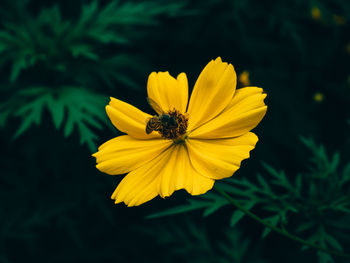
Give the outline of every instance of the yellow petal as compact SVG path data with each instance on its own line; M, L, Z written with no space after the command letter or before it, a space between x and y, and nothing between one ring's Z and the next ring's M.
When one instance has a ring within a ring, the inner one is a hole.
M235 92L236 84L236 74L232 64L223 63L220 57L213 61L209 62L203 70L197 80L192 93L189 104L188 111L190 117L188 130L193 130L217 116L227 105L231 100Z
M108 141L99 147L98 152L92 155L96 157L97 167L102 172L113 175L126 173L141 166L155 158L171 145L172 141L168 140L158 139L140 140L127 135L114 138Z
M140 205L152 199L158 195L163 197L170 196L175 190L184 189L189 193L193 195L197 195L205 193L213 187L214 180L201 175L195 170L190 161L189 155L184 145L176 145L165 151L149 162L132 171L123 179L114 192L111 199L115 199L115 203L123 202L129 206L135 206Z
M249 152L253 149L258 140L257 136L253 133L248 133L237 138L204 140L198 139L189 139L186 144L187 146L191 162L194 168L203 176L216 180L232 176L232 175L240 166L242 160L249 158Z
M129 104L115 98L111 98L110 104L106 106L106 111L111 121L116 128L122 132L126 133L132 137L140 139L158 138L161 136L157 132L153 132L150 134L146 134L146 126L148 119L152 117L152 116L148 114L141 111L135 107Z
M148 97L158 104L163 112L168 112L174 109L178 110L184 113L186 110L188 99L188 83L187 78L185 72L178 75L177 80L173 77L167 72L154 72L149 75L147 87ZM158 113L162 113L159 110L155 109Z
M129 206L135 206L140 205L156 197L159 193L159 186L160 174L169 161L169 160L174 149L172 146L171 148L165 151L149 162L132 171L124 177L112 195L111 199L115 199L115 203L119 203L123 202Z
M163 198L171 195L175 190L185 189L189 193L193 195L197 195L205 193L213 187L214 180L208 178L203 176L196 171L191 164L188 152L185 145L180 144L175 146L172 154L168 162L162 171L160 175L160 180L159 193Z
M230 138L239 136L246 133L255 128L265 115L267 108L264 102L266 96L261 88L253 87L245 87L247 88L238 89L235 93L233 98L227 106L225 110L212 120L194 130L190 131L190 137L195 138L209 139L214 138Z

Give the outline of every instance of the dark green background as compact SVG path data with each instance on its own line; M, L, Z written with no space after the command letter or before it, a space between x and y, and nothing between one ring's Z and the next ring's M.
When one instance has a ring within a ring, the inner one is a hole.
M111 95L152 114L146 100L146 80L151 71L169 71L173 76L186 71L191 88L204 66L217 56L234 65L238 74L245 70L249 70L251 85L262 86L267 94L268 113L255 131L260 139L250 158L244 162L235 176L253 179L257 172L265 173L260 162L265 161L278 169L283 169L290 178L307 168L310 154L299 140L299 136L312 137L326 146L327 152L340 151L343 164L349 160L350 40L350 2L345 0L321 1L308 0L266 1L250 0L166 1L102 1L98 2L57 0L39 1L2 0L0 4L0 128L1 140L0 178L0 262L266 262L332 262L317 258L315 251L301 252L300 245L273 233L261 240L262 226L246 217L231 230L229 226L229 218L234 208L228 206L205 218L200 211L157 219L144 219L147 215L184 203L192 197L181 190L165 200L157 198L137 208L126 208L124 204L114 205L110 197L122 176L111 176L97 172L92 154L101 143L121 134L110 125L103 109ZM317 7L322 15L317 19L312 17L311 10ZM217 244L232 240L224 253ZM320 103L314 100L315 93L323 93L324 99ZM238 256L225 261L221 258L225 253ZM337 23L333 15L341 16L345 23ZM37 101L48 94L52 100ZM61 109L62 115L55 115L56 107ZM263 216L265 212L257 208L255 212ZM250 241L249 249L245 250L243 244ZM69 124L72 113L77 118ZM86 18L83 27L76 26ZM347 262L335 257L334 262ZM54 31L62 26L61 34Z

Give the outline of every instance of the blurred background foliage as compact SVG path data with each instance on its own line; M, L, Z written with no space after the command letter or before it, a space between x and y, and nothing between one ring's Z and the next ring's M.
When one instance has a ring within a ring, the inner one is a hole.
M289 0L285 1L231 0L134 1L2 0L0 6L0 128L2 150L0 184L0 262L177 262L347 262L341 259L309 249L303 251L300 245L267 230L238 211L214 191L194 199L181 190L166 200L158 198L140 207L131 209L121 205L115 206L109 197L121 178L103 175L94 168L95 160L90 156L98 145L120 133L110 124L104 110L110 96L117 97L150 113L146 100L146 80L151 71L168 71L174 75L186 71L191 87L208 61L219 56L234 65L239 76L239 86L255 85L263 87L267 94L268 114L256 130L260 140L250 159L243 162L241 169L231 178L218 184L243 205L269 222L322 246L349 253L350 171L350 138L349 134L350 118L350 2L346 0Z

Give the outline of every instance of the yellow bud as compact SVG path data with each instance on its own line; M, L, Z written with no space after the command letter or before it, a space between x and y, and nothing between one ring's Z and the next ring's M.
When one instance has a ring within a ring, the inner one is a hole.
M318 92L314 94L313 98L315 102L320 103L324 100L324 96L323 93L319 92Z
M238 78L239 82L243 85L241 86L249 86L251 83L249 77L249 72L246 70L244 71L240 74L239 74Z
M333 15L333 19L335 24L340 25L344 25L346 23L346 19L342 16L338 15Z
M317 6L313 6L315 7L312 7L311 11L311 15L314 20L320 20L321 16L321 12L319 8Z

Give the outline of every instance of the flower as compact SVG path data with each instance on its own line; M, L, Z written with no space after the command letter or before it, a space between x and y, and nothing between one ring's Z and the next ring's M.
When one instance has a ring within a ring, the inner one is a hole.
M313 6L311 10L311 17L316 21L320 20L321 18L321 11L317 6Z
M336 25L340 25L341 26L346 24L346 20L344 16L338 15L333 15L333 20Z
M324 100L324 96L323 93L319 92L316 92L313 97L313 98L315 102L320 103Z
M249 71L246 70L244 71L240 74L239 74L238 78L239 82L242 86L249 86L251 84L249 76L250 75Z
M240 166L242 160L250 157L249 153L255 146L258 140L257 136L250 131L261 121L265 114L267 107L264 102L265 95L260 87L247 87L236 90L237 77L232 64L223 63L219 56L215 61L210 61L201 73L196 82L191 96L188 102L188 84L186 74L181 72L175 80L168 72L151 73L148 79L147 90L150 103L158 115L152 116L123 101L113 98L106 107L107 114L115 127L126 134L110 140L100 146L97 153L93 154L97 162L97 169L105 173L113 175L128 173L119 184L111 197L117 203L123 202L128 206L136 206L144 203L159 195L164 198L170 196L175 190L184 189L191 195L199 195L205 193L213 187L215 180L230 177Z

